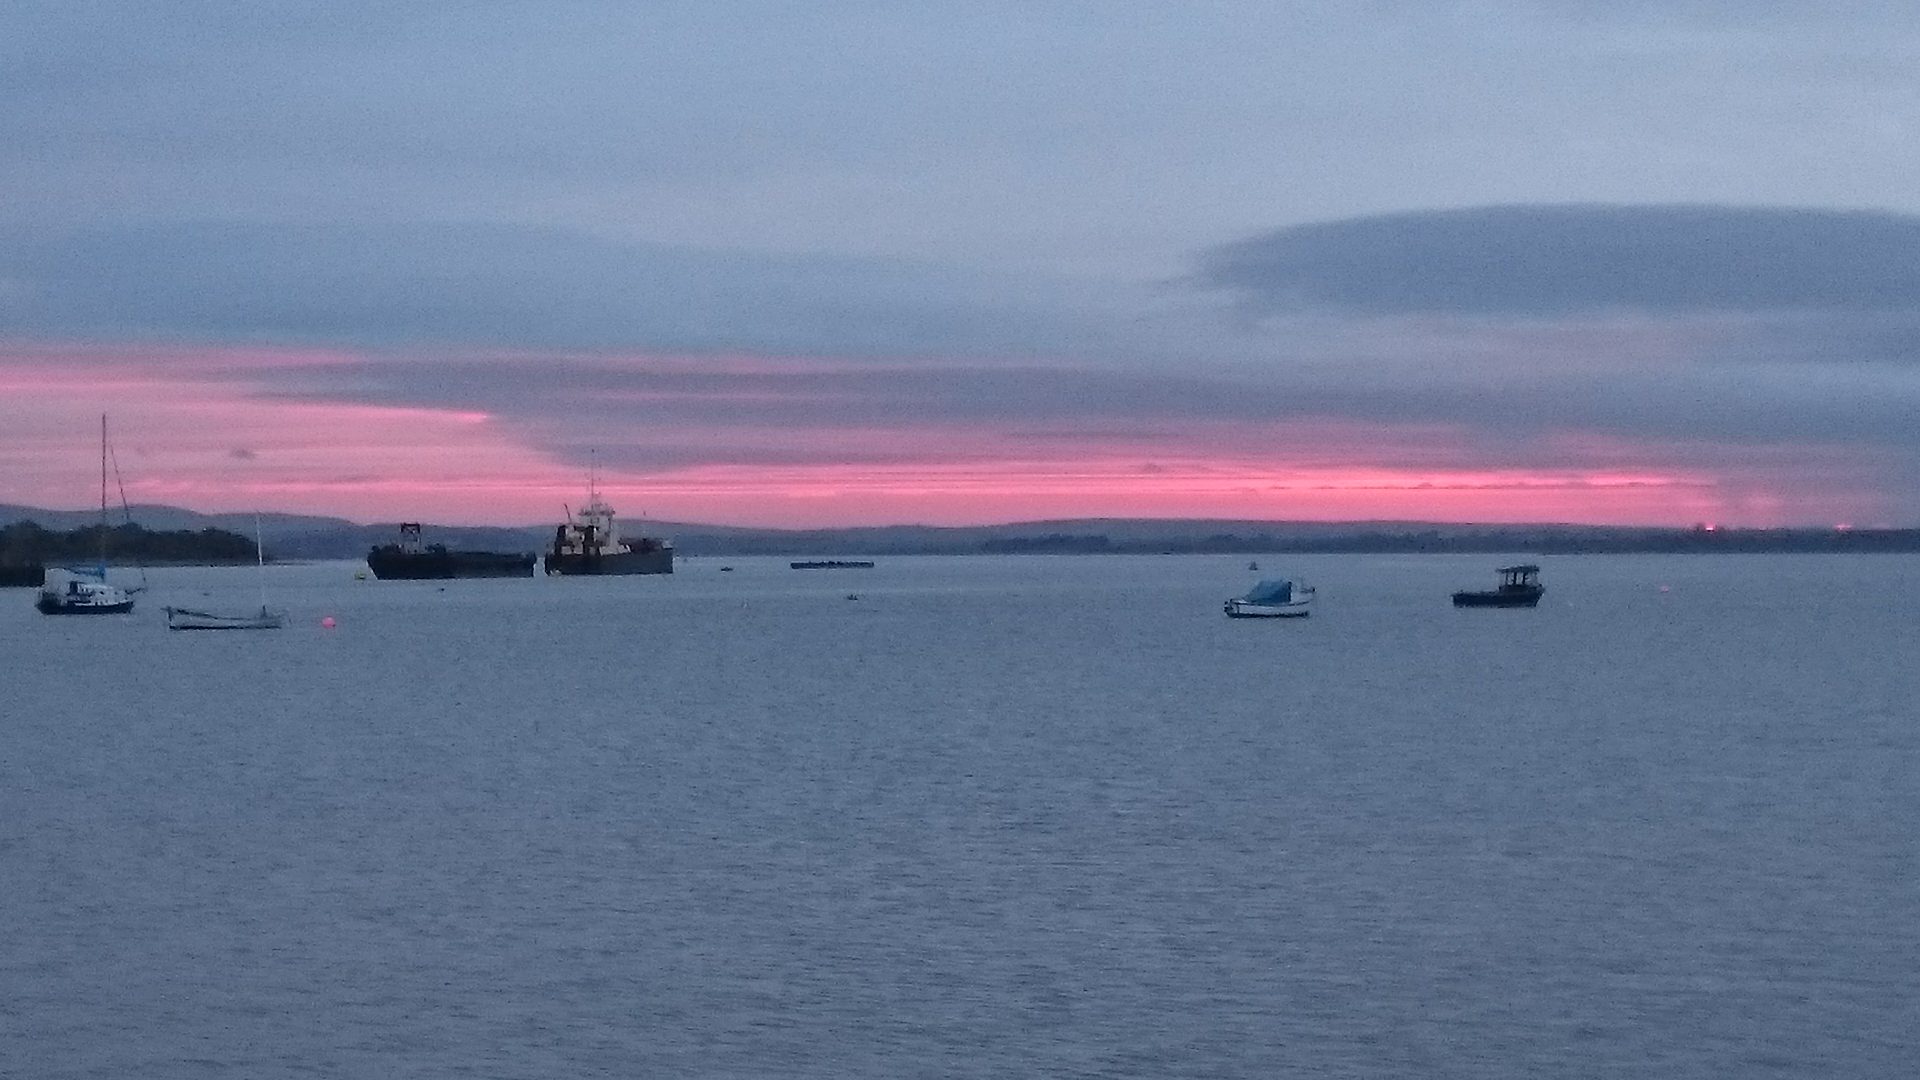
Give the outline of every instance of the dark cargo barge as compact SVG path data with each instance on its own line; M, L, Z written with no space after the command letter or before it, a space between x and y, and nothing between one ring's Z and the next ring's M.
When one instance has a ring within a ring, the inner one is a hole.
M366 561L374 576L383 580L422 580L495 577L532 577L538 557L535 553L508 553L450 550L441 544L423 545L420 538L421 526L417 523L405 523L400 526L399 543L376 546L369 551Z
M873 561L856 560L813 560L789 562L790 568L796 570L827 569L868 569L876 567Z

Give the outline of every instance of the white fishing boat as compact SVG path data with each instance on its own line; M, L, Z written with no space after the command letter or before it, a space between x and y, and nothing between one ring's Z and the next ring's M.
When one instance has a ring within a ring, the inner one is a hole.
M99 551L97 564L93 568L48 570L35 605L40 612L51 615L116 614L130 612L135 604L130 591L108 583L106 574L108 526L107 521L107 478L108 464L107 417L101 417L101 461Z
M557 527L552 545L545 557L544 568L547 575L652 575L673 573L675 549L670 540L654 537L637 537L630 543L623 540L612 507L603 500L597 489L597 467L589 466L589 501L577 518L568 507L565 522Z
M1226 600L1224 610L1228 616L1234 618L1297 618L1310 616L1310 606L1315 594L1314 588L1288 579L1267 579L1259 582L1245 596Z
M203 611L169 606L165 608L168 629L173 630L214 630L281 629L285 624L287 612L268 607L264 571L264 553L259 519L256 514L256 552L261 602L257 611L240 613Z

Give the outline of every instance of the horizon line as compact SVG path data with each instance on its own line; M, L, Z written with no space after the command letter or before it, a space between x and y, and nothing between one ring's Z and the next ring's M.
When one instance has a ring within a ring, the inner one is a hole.
M1092 516L984 521L959 524L936 524L905 521L880 524L760 525L707 521L679 521L638 515L628 520L689 529L720 529L783 533L908 529L941 530L999 529L1046 525L1112 523L1171 525L1190 524L1396 528L1421 527L1474 528L1501 530L1560 529L1643 531L1771 532L1812 531L1890 532L1920 529L1920 523L1896 524L1883 522L1868 524L1821 522L1754 526L1701 521L1687 524L1645 523L1591 523L1551 520L1506 522L1420 518L1286 518ZM209 518L254 516L324 520L362 528L400 525L407 519L367 520L331 515L267 509L214 511L167 503L130 503L125 508L129 514L136 509L163 510ZM461 523L420 520L420 524L438 528L526 530L551 528L550 523ZM20 503L0 503L10 509L68 515L96 513L92 506L69 509Z

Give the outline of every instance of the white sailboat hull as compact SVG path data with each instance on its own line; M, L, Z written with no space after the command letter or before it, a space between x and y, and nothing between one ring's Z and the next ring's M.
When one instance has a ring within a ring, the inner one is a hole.
M1310 605L1315 595L1315 589L1298 581L1287 579L1268 579L1260 582L1244 596L1225 600L1224 613L1231 618L1304 618L1310 614Z
M267 603L264 556L259 518L256 513L255 527L256 537L256 561L260 576L260 607L255 611L243 613L213 612L167 606L165 610L168 629L173 630L250 630L281 629L285 624L287 616L286 611L270 608Z
M176 630L281 629L285 624L286 616L285 612L262 608L257 612L246 614L217 613L167 607L166 612L168 629Z
M1231 618L1303 618L1311 615L1310 600L1303 600L1282 604L1258 604L1239 599L1226 600L1225 613Z

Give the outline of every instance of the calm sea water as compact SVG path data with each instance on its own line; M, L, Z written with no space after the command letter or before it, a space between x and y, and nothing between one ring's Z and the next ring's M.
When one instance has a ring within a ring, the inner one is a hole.
M27 1077L525 1076L838 1077L1913 1076L1920 1046L1920 559L1784 557L1543 559L1549 594L1537 611L1454 611L1448 590L1491 583L1494 558L1338 557L1260 560L1319 585L1318 611L1306 622L1229 622L1218 606L1253 580L1243 558L884 559L875 571L790 572L783 561L691 559L670 579L356 583L348 563L271 569L272 590L294 619L282 633L168 634L161 604L252 600L252 570L160 570L135 616L94 620L37 616L26 591L0 592L0 1075Z

